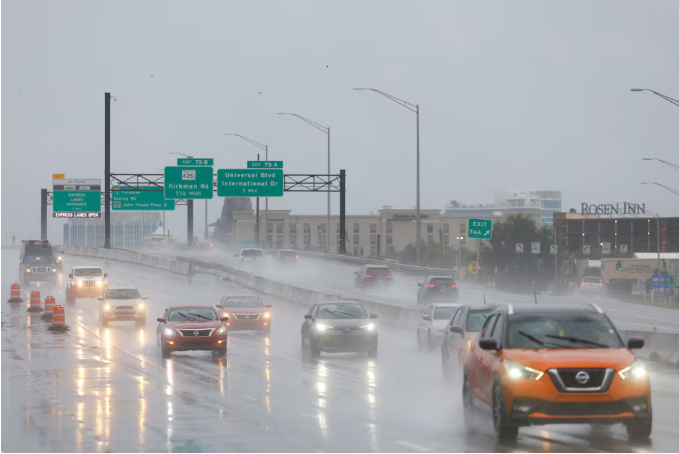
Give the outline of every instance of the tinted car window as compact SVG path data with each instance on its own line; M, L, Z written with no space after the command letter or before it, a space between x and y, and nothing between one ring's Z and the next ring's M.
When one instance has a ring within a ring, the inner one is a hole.
M469 313L467 322L466 331L477 332L481 330L485 323L491 310L489 309L487 310L473 310Z
M217 319L216 313L210 308L179 308L175 309L171 309L168 321L175 322L198 322L208 320L216 321Z
M434 320L450 320L451 318L454 314L457 308L453 307L437 307L434 314Z
M592 277L587 277L582 281L585 283L593 283L598 284L602 281L601 280L600 278Z
M387 268L367 268L365 272L365 274L373 276L377 276L375 275L382 276L391 275L391 271Z
M137 289L108 289L105 294L105 298L110 299L140 299L141 297Z
M455 314L451 322L451 326L459 326L459 321L461 317L463 312L464 312L464 308L459 308Z
M551 314L518 314L511 317L508 322L507 343L507 348L526 348L530 349L549 348L622 348L623 344L609 320L602 314L549 313Z
M454 281L450 278L432 278L431 280L431 284L438 286L452 286L453 283L454 285Z
M260 250L243 250L241 254L241 256L246 257L262 257L263 255L262 251Z
M103 271L99 268L78 268L80 269L75 269L73 273L74 277L99 277L103 276Z
M344 319L367 318L369 317L361 305L357 304L323 304L319 306L317 317L323 319Z
M237 297L233 298L227 298L223 305L224 307L233 308L252 308L263 307L263 304L259 298L251 297Z

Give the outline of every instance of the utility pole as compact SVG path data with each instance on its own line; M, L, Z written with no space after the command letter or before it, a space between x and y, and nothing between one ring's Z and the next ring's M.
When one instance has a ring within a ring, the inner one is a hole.
M110 235L110 218L111 212L110 189L110 108L111 95L107 91L105 94L105 158L104 181L104 205L105 203L104 212L104 248L109 249L111 248Z
M187 202L187 245L192 247L193 243L193 211L194 199L188 199Z
M478 239L477 240L477 252L476 271L476 278L477 282L479 280L480 268L480 247L481 243L479 242L482 240Z
M260 199L258 196L256 199L256 233L255 238L256 244L256 248L260 248ZM260 161L260 155L258 152L257 157L257 161ZM265 234L265 239L266 237L266 232Z
M340 225L339 254L346 254L346 241L345 218L346 187L345 178L345 170L341 168L340 173Z
M443 268L444 251L443 242L442 230L443 229L439 228L439 232L440 248L440 266Z
M47 240L47 193L47 189L41 189L41 240ZM13 246L14 244L14 235L13 237Z
M558 268L557 261L558 251L557 238L556 225L553 226L554 243L555 247L554 262L555 278L554 291L555 295L558 295Z

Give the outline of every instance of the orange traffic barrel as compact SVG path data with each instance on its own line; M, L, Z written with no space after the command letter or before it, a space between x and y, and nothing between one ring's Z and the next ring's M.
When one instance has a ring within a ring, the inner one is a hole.
M48 330L56 331L60 331L67 330L68 327L65 323L65 307L60 305L54 305L52 313L52 321L51 326Z
M38 312L42 311L40 293L39 291L33 291L30 293L29 306L27 310L29 312Z
M14 282L11 286L11 291L10 298L7 302L12 303L22 302L23 300L21 297L20 284Z
M47 296L45 299L45 311L42 315L43 318L50 318L52 315L53 309L55 305L55 298L52 296Z

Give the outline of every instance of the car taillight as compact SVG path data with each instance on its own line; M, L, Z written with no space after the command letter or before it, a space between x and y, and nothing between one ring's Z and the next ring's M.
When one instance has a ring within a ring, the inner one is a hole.
M299 256L296 256L296 259L299 259Z
M599 288L602 289L603 287L603 285L600 285Z
M581 285L581 288L584 288L585 286L583 282Z
M369 275L364 275L364 278L370 278L373 276Z
M428 286L429 288L433 288L436 286L433 284L429 284Z
M453 283L452 288L457 288L458 287L455 283L454 285Z
M389 278L393 278L393 276L392 275L388 275L385 277Z

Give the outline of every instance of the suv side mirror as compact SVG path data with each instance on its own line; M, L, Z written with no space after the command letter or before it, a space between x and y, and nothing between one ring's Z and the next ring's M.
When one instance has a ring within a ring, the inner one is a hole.
M237 253L233 255L236 257L239 257L239 254Z
M483 338L479 340L479 347L484 350L498 350L498 344L496 340L491 338Z
M221 304L217 304L216 307L218 309L223 310L224 308Z
M312 316L309 314L305 314L304 317L307 320L312 320Z
M422 320L429 321L431 320L431 316L426 314L424 315L422 315Z
M142 296L142 300L147 300L148 298L148 296Z
M107 278L108 274L106 273L104 273L103 277L106 278Z
M71 273L69 273L68 277L69 275L69 278L73 279L73 274Z
M273 306L269 304L264 306L266 307L264 308L270 308Z
M373 319L379 318L378 317L378 315L376 314L370 314L370 318Z
M419 287L422 287L422 283L417 283L418 288Z
M451 326L449 329L450 332L459 334L460 336L464 336L464 332L462 328L455 326Z
M645 343L644 339L634 338L630 338L628 341L628 348L631 349L640 349L644 347Z
M358 272L356 271L352 272L356 275L358 275Z
M97 300L102 301L103 301L103 296L99 296L97 299Z
M164 318L157 318L157 322L161 323L165 323L166 321L166 319Z
M229 317L227 316L223 317L220 317L220 321L223 321L224 322L229 320Z

